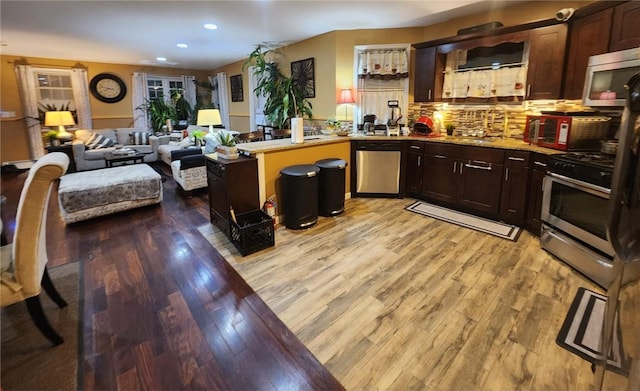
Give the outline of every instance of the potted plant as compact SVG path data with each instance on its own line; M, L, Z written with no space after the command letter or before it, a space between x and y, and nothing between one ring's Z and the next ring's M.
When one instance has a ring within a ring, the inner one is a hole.
M219 157L222 157L228 159L235 159L239 157L237 149L235 137L233 134L223 131L219 131L216 135L216 141L218 142L218 146L216 147L216 151Z
M161 132L168 118L173 123L177 121L177 114L175 108L172 104L166 102L161 96L150 100L145 100L145 103L136 109L144 110L147 114L152 128L155 132Z
M204 131L200 130L194 130L191 132L191 136L193 136L194 140L194 145L199 146L203 144L203 137L204 137L206 133Z
M175 110L177 124L186 128L190 122L193 116L194 111L188 101L184 98L184 94L179 92L175 92L172 96L172 104Z
M43 136L47 138L51 146L55 146L60 144L60 141L57 139L58 131L54 130L50 130L45 133L44 134Z
M341 127L341 122L338 120L334 118L336 117L331 116L325 121L326 127L329 130L334 130L332 131L339 130Z
M285 129L292 118L312 118L312 106L310 102L304 98L303 93L295 84L292 77L285 76L281 71L277 63L273 61L268 61L267 58L273 58L281 54L275 49L265 49L263 45L258 45L254 51L250 53L248 58L243 65L243 70L250 66L255 66L255 72L258 78L258 84L253 92L258 96L264 96L266 100L264 108L264 113L266 117L275 128Z

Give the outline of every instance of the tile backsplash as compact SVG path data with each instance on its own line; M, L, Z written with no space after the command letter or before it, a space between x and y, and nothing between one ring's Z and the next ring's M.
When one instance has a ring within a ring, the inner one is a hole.
M436 103L410 103L408 110L408 124L411 128L421 115L425 115L432 118L437 131L444 132L446 124L451 124L455 127L458 134L472 130L484 130L487 135L498 137L522 138L526 121L526 116L530 114L539 114L542 110L565 111L582 111L590 109L581 105L581 100L534 100L519 103L499 104L467 104L434 102Z

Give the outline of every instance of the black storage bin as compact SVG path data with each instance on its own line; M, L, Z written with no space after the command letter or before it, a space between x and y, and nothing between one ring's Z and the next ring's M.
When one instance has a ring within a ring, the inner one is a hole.
M318 178L319 168L314 165L296 165L287 167L281 170L281 192L283 199L282 205L285 221L285 227L292 229L301 229L311 227L317 222L318 216Z
M263 249L274 246L275 242L274 227L273 219L263 211L258 209L236 215L236 223L230 216L229 220L231 241L243 256L245 256Z
M318 215L328 217L338 215L344 211L345 181L345 177L347 162L344 160L336 158L318 160L315 164L320 169L318 177L319 186L318 203Z

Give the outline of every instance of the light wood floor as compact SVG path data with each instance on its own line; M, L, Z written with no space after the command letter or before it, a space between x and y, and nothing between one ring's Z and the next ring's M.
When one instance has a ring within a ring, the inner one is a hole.
M600 288L540 248L538 239L524 231L516 243L405 211L412 199L348 199L346 213L334 218L321 218L316 226L303 232L277 227L275 247L244 257L210 224L199 229L278 316L348 390L482 390L591 390L594 377L588 362L558 346L555 339L578 288L583 287L601 292Z

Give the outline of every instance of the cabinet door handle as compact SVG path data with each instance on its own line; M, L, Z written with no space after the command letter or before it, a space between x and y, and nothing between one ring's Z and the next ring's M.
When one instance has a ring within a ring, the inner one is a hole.
M416 165L421 166L421 156L418 156L418 164Z
M492 169L491 162L490 165L485 167L486 166L479 166L471 164L464 164L465 167L471 168L484 170L491 171Z
M432 91L430 88L428 91L428 100L431 100L432 95Z
M523 161L526 159L522 158L509 156L508 159L514 161Z
M453 169L453 173L456 174L457 168L457 162L454 162Z
M539 165L537 166L547 167L547 164L537 161L534 161L534 164Z
M508 182L509 178L509 170L507 167L505 170L505 182Z
M447 158L445 157L447 156L440 155L434 155L434 157L441 159Z
M527 89L527 97L530 97L531 93L531 84L528 84Z
M410 148L419 150L421 148L419 146L411 145Z

